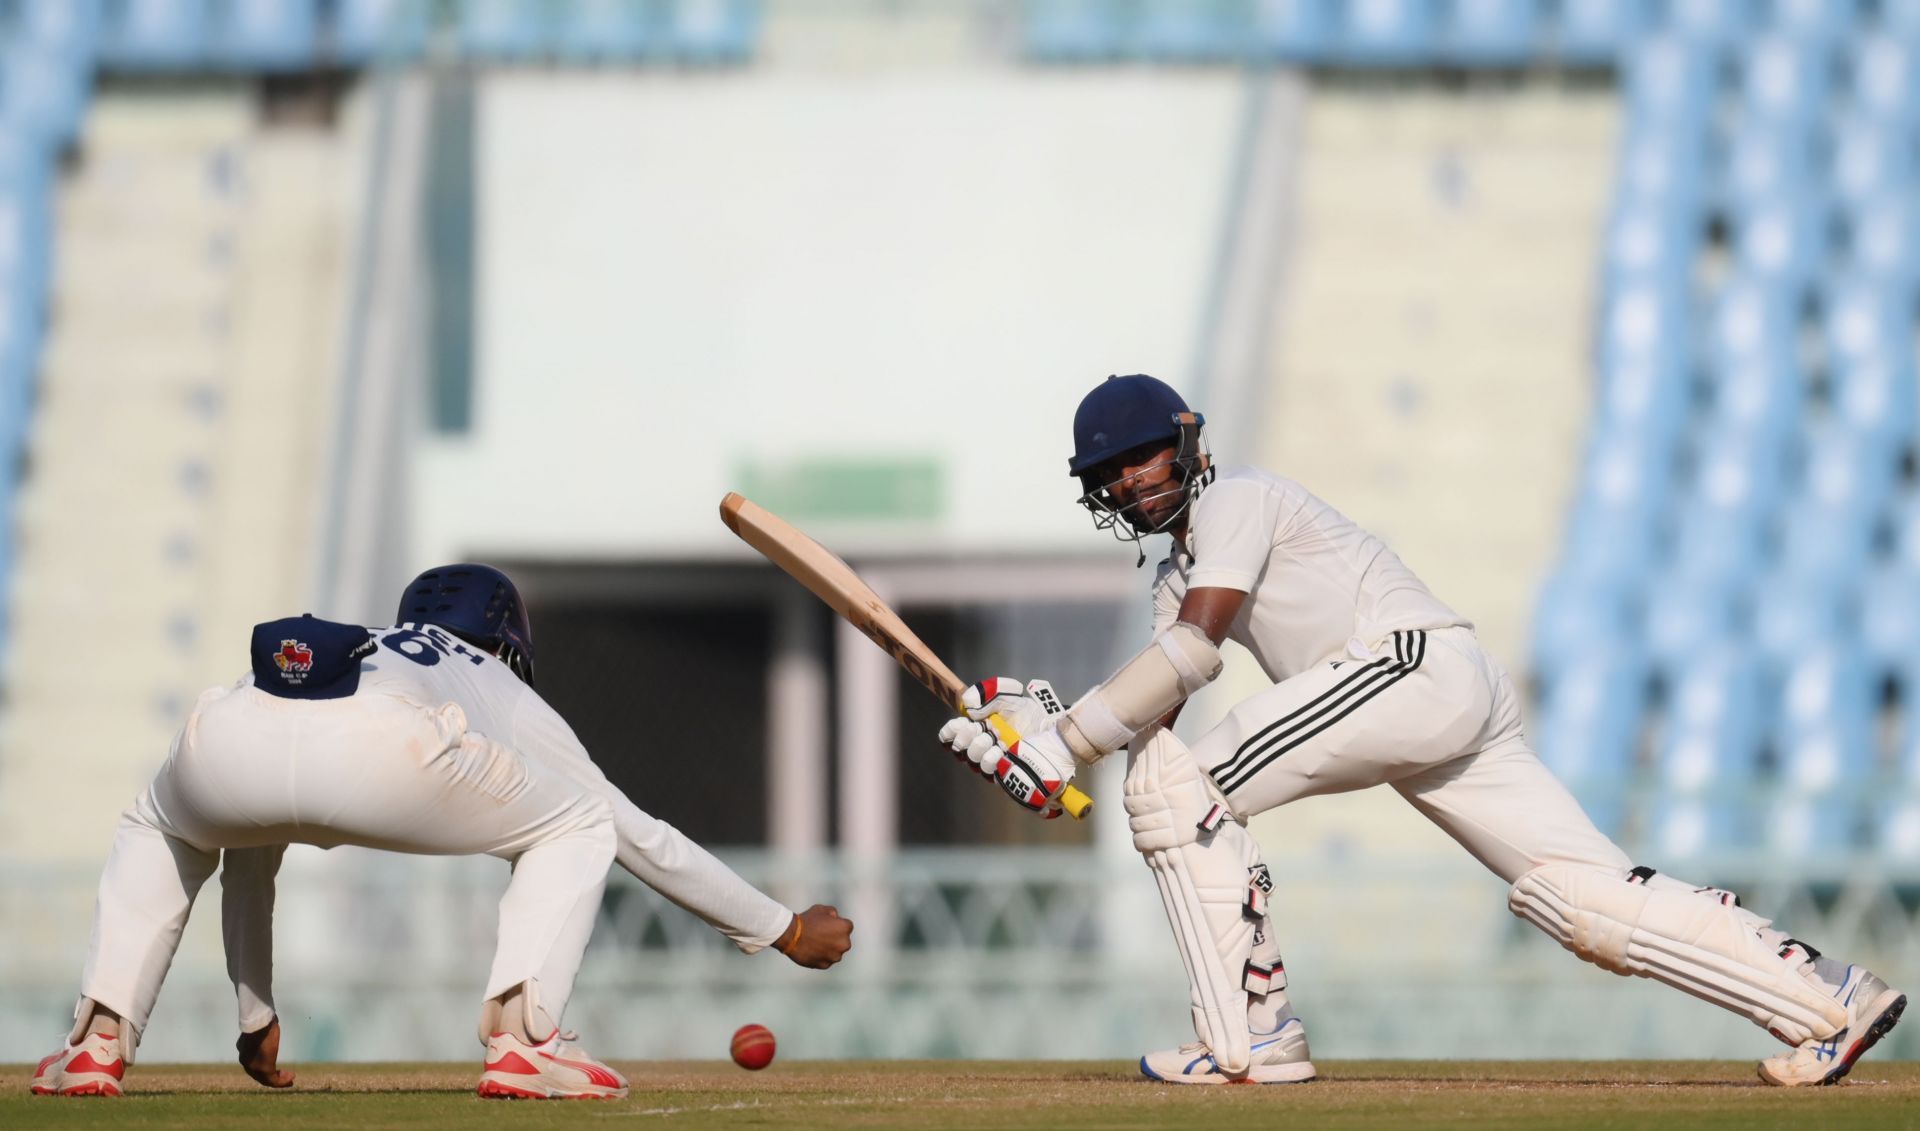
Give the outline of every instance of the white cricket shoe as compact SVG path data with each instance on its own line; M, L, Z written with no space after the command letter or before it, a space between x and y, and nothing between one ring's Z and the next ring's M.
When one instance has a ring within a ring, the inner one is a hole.
M1298 1017L1288 1016L1273 1033L1252 1035L1250 1069L1243 1077L1229 1077L1221 1072L1207 1046L1196 1041L1174 1049L1152 1052L1140 1057L1140 1071L1149 1079L1178 1084L1284 1084L1309 1082L1316 1078L1303 1025Z
M628 1083L625 1077L581 1048L572 1032L557 1032L539 1044L527 1044L511 1034L495 1032L489 1037L485 1064L477 1091L482 1098L515 1099L616 1099L628 1096Z
M125 1064L118 1038L94 1032L40 1061L30 1086L31 1093L37 1095L90 1096L120 1096Z
M1841 984L1834 994L1848 1009L1848 1024L1826 1040L1810 1039L1792 1051L1759 1062L1758 1075L1767 1084L1790 1087L1838 1084L1862 1055L1897 1024L1906 1005L1907 997L1861 966L1849 964Z

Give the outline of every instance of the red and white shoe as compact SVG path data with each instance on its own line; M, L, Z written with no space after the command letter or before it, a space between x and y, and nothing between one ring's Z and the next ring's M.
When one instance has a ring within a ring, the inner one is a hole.
M39 1062L29 1090L36 1095L87 1096L120 1096L125 1067L118 1038L98 1033L89 1033L77 1043L69 1045Z
M477 1091L482 1098L517 1099L616 1099L628 1096L628 1083L625 1077L581 1048L571 1032L557 1032L540 1044L529 1044L510 1034L495 1032L489 1038L484 1068Z

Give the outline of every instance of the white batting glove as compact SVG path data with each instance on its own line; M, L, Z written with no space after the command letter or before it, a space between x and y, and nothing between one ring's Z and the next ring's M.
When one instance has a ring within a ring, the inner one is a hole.
M1066 744L1053 724L1049 723L1042 729L1025 734L1001 751L993 775L1008 794L1022 805L1051 819L1062 812L1057 799L1074 776L1076 762Z
M994 714L1017 734L1044 728L1050 717L1065 710L1048 681L1035 680L1025 684L1013 677L992 677L970 685L961 697L965 716L950 719L938 735L955 753L970 762L983 775L994 777L1001 751L993 730L985 723Z

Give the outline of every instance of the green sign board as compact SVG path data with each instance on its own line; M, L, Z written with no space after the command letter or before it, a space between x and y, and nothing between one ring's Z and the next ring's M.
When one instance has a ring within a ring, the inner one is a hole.
M929 522L943 518L946 498L941 465L935 459L911 457L887 458L802 457L771 464L748 460L739 465L737 480L743 495L777 514L796 520L807 518L831 520Z

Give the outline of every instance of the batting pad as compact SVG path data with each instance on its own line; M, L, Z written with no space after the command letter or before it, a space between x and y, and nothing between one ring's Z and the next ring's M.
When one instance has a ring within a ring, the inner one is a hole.
M1798 949L1784 957L1767 921L1720 898L1675 884L1639 885L1602 869L1568 864L1548 864L1522 875L1512 886L1508 905L1514 914L1534 924L1576 955L1614 973L1653 978L1750 1019L1789 1045L1830 1037L1847 1023L1846 1008L1809 975L1810 964Z
M1185 745L1164 728L1154 727L1136 740L1124 798L1135 843L1154 874L1190 983L1190 1003L1196 1036L1206 1045L1224 1075L1243 1074L1250 1066L1249 995L1285 989L1284 972L1266 915L1265 896L1270 885L1257 843L1238 822L1217 820L1216 799Z

